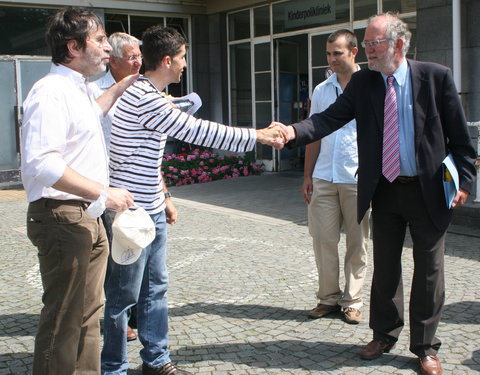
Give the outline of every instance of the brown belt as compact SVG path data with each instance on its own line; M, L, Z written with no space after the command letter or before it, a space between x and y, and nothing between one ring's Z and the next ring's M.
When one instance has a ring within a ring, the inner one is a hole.
M60 200L49 198L41 198L33 202L31 202L32 205L41 206L51 208L57 207L61 205L66 205L83 207L85 210L89 205L90 203L85 201L77 200Z
M392 182L403 183L401 184L416 182L418 181L418 176L399 176Z

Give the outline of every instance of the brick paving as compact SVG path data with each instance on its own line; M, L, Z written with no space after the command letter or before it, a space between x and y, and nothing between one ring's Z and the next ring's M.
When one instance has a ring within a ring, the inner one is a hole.
M203 375L324 374L417 374L417 360L408 350L408 320L395 349L376 360L362 362L357 353L372 338L368 323L369 292L371 273L370 267L365 288L364 321L356 326L346 324L339 313L317 320L307 319L306 312L315 305L316 269L306 222L306 210L299 193L301 174L266 174L260 177L245 177L206 184L171 188L179 214L179 222L169 228L169 266L170 348L173 361L195 373ZM30 374L31 368L34 336L41 306L41 290L36 251L25 236L25 213L27 204L22 191L0 191L0 358L0 374ZM478 279L480 260L480 228L452 227L447 237L446 264L447 301L438 333L443 342L439 355L447 375L480 374L480 295ZM129 343L130 375L141 375L140 344L138 340ZM407 239L403 257L404 289L409 292L412 269L411 242ZM341 236L341 253L345 247L345 238Z

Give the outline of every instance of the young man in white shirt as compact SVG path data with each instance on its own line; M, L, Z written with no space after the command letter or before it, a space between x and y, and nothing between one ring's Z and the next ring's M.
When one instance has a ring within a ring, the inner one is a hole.
M309 231L313 239L313 245L318 273L317 306L308 313L310 318L319 318L342 309L345 320L350 324L360 323L362 316L360 309L363 304L361 294L366 272L367 248L369 229L369 211L359 225L356 218L357 202L357 184L356 173L358 166L356 131L356 124L354 119L347 125L319 141L306 145L304 180L302 192L305 201L308 205L308 219ZM359 69L355 62L355 57L358 51L357 39L351 31L344 29L333 32L327 39L326 48L327 61L334 73L330 77L315 88L313 95L310 115L321 112L334 102L343 91L355 71ZM343 290L340 286L339 270L340 266L338 245L342 226L345 230L347 247L344 261L345 285Z
M100 370L100 347L99 314L103 304L103 283L108 252L108 246L104 228L100 219L86 213L91 201L97 201L97 205L121 210L133 205L133 195L124 189L108 187L108 161L99 119L135 77L127 79L110 90L96 103L86 78L104 71L111 50L100 19L91 11L79 8L69 8L58 11L49 21L46 38L52 52L52 65L50 73L35 84L24 103L24 119L22 129L22 179L28 197L27 230L28 237L37 248L44 292L42 300L44 304L35 341L33 375L80 374L97 374Z

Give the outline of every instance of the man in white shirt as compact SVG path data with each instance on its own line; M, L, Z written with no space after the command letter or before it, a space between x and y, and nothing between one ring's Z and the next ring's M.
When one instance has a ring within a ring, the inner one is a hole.
M359 225L356 218L357 202L357 186L356 173L358 166L356 135L356 124L354 119L347 125L319 141L306 145L304 180L302 192L305 201L308 205L308 219L309 231L313 239L313 245L318 273L318 285L317 297L319 301L316 307L309 312L310 318L319 318L342 309L345 320L352 324L358 324L362 317L360 309L363 305L361 292L366 272L367 248L369 229L369 211ZM355 57L358 51L356 36L348 30L344 29L332 33L327 40L326 47L327 60L334 74L315 88L313 95L310 115L321 112L337 99L350 80L352 74L360 68L355 64ZM345 283L343 291L340 287L339 270L340 266L338 248L342 224L346 233L347 248L344 261Z
M44 292L42 300L44 304L35 341L33 374L99 374L99 355L100 349L99 314L103 304L102 288L108 252L108 245L101 219L87 214L90 202L95 201L95 206L123 210L133 205L133 195L124 189L110 188L108 182L108 161L99 119L135 77L122 81L95 102L87 78L104 70L111 51L101 21L93 12L80 8L67 8L57 12L50 20L47 28L46 39L52 51L52 65L50 73L35 84L24 103L24 122L22 128L22 179L28 197L27 230L28 237L37 248Z
M131 75L138 74L142 65L142 56L140 50L140 41L135 37L125 33L117 32L109 36L108 41L112 48L109 61L109 71L103 76L92 83L96 89L95 96L101 96L103 92L126 77ZM116 107L116 101L109 111L107 116L104 117L102 124L107 150L108 152L110 142L111 126Z

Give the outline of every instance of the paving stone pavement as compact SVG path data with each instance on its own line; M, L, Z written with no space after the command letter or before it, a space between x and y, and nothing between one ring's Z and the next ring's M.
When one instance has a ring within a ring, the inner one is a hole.
M371 267L368 272L365 293L364 321L355 326L344 323L340 313L316 320L307 319L306 312L315 305L316 269L306 222L306 210L299 193L302 176L297 173L282 173L220 181L207 184L171 188L179 214L179 222L169 228L169 268L170 348L173 361L196 374L206 375L321 374L417 374L417 360L408 349L408 319L399 341L392 352L372 361L361 361L357 353L372 338L368 324L368 314ZM41 307L41 290L36 251L25 236L25 213L27 204L23 192L0 191L0 374L29 374L31 370L34 337ZM447 237L446 264L447 299L444 314L437 333L443 342L440 354L446 375L480 374L480 295L478 278L480 261L480 229L452 227ZM129 343L130 375L141 375L140 344L138 340ZM407 239L403 257L405 292L409 292L412 270L411 241ZM346 239L342 236L340 249L344 253Z

